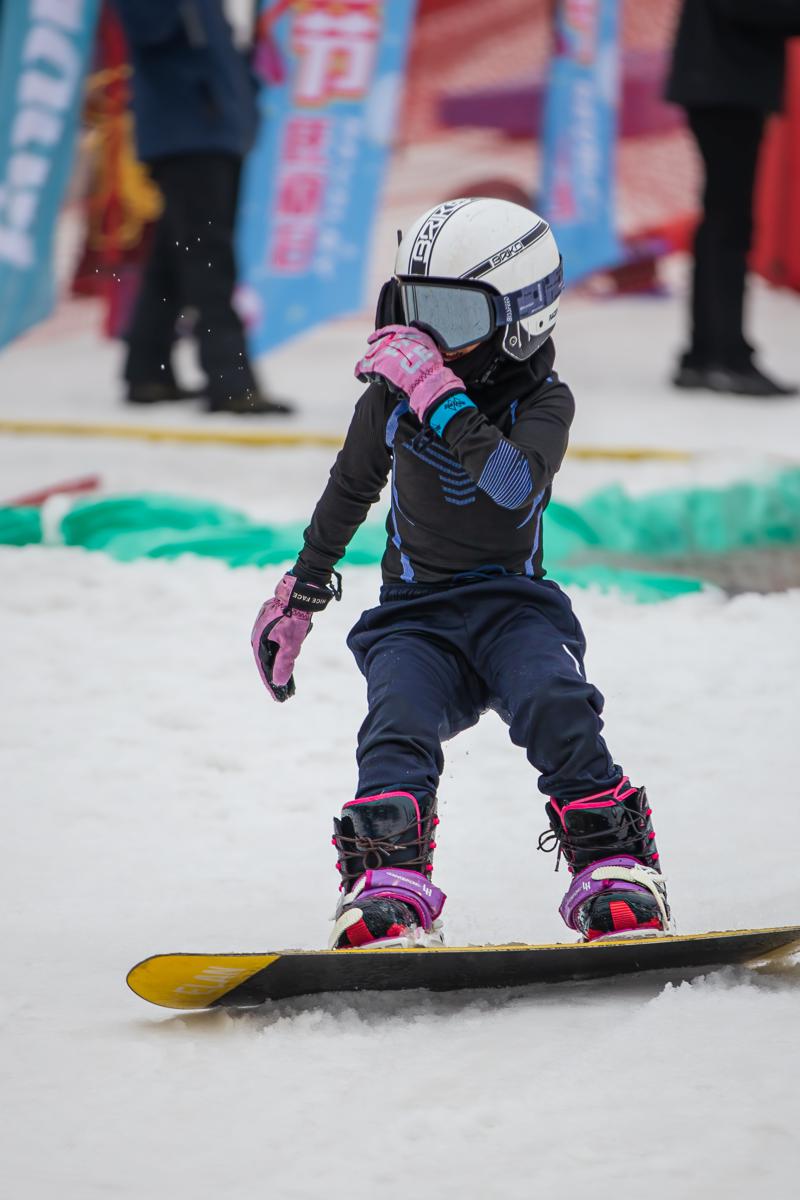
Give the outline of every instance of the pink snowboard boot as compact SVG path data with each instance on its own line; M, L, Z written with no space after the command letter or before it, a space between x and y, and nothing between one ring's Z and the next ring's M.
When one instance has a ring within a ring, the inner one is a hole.
M342 876L341 895L335 915L330 947L340 949L362 946L427 946L443 944L440 916L446 898L444 893L430 882L434 849L433 830L438 823L435 798L419 800L409 792L389 792L356 799L345 804L340 818L334 820L333 842L339 853L337 866Z
M631 787L626 776L614 789L584 798L563 803L553 798L545 805L552 829L540 837L540 849L551 850L558 846L559 857L563 855L574 878L559 908L564 921L587 941L615 935L657 934L671 931L670 916L664 876L660 873L659 858L645 790Z

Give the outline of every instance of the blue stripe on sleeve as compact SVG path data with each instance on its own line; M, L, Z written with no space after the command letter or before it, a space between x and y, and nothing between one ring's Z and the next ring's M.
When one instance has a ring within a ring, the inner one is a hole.
M507 508L519 508L532 494L532 482L529 465L525 456L509 442L505 441L499 444L486 461L483 471L478 481L478 487L491 497L498 505Z
M429 420L429 425L437 435L441 436L446 425L457 412L469 407L473 408L477 407L465 393L458 393L449 397L437 407Z

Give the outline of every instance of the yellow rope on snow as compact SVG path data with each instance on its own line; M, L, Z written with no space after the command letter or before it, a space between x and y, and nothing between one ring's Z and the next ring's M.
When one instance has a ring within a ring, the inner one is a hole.
M341 434L307 431L282 431L270 429L204 429L76 422L68 421L0 419L0 433L26 435L98 437L148 441L166 441L190 444L235 445L258 447L340 447L344 438ZM653 447L627 447L573 446L568 451L569 457L586 460L600 460L689 462L697 456L693 452Z
M289 447L310 446L341 447L342 435L299 431L292 432L263 429L203 429L74 422L60 421L29 421L0 419L0 433L59 436L100 437L148 441L169 441L182 443Z

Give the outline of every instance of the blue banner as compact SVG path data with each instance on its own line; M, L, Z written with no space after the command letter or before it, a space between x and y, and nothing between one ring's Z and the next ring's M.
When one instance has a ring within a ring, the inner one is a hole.
M556 42L546 97L542 151L542 211L552 225L564 260L566 279L576 280L596 270L619 263L623 255L615 230L615 154L619 101L618 0L559 0L556 18Z
M0 3L0 347L49 313L54 305L53 246L57 217L73 163L73 152L86 63L97 18L98 0L15 0Z
M237 298L247 326L253 351L260 354L319 323L362 308L372 228L390 144L393 140L415 0L303 0L271 0L263 6L258 24L256 62L265 84L260 96L261 132L247 163L238 226L238 249L241 284Z

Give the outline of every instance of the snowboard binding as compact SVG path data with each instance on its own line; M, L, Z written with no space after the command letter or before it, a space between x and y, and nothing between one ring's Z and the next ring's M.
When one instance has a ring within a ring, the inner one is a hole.
M365 946L427 946L444 944L439 919L446 897L430 880L435 843L432 834L438 822L435 797L419 799L407 792L390 792L356 799L345 804L340 818L334 820L333 842L338 852L337 866L342 878L330 946L331 950Z
M645 788L634 789L624 776L615 788L582 799L562 803L552 797L545 806L551 828L539 838L539 849L549 852L558 847L557 868L562 854L574 876L558 910L566 923L588 941L603 937L666 933L672 929L664 876L661 871Z

